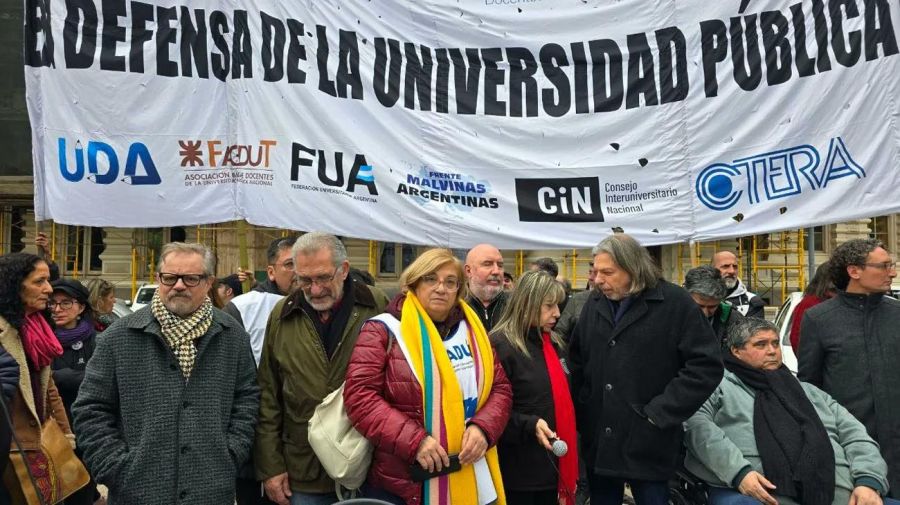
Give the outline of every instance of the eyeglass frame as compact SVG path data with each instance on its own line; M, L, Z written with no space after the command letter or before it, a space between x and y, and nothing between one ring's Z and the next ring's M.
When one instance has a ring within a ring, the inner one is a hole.
M314 284L321 287L325 287L331 282L333 282L337 274L343 270L343 267L336 267L333 273L329 275L321 275L314 278L308 277L302 277L295 274L294 277L300 289L310 289Z
M48 310L52 311L57 305L63 310L68 310L74 307L74 304L81 303L76 299L70 299L68 300L63 300L59 302L56 302L52 300L48 300L46 305ZM67 307L64 305L66 304L70 305Z
M195 287L201 284L205 280L209 278L210 274L178 274L162 272L157 272L157 278L160 284L170 287L177 285L179 279L187 287ZM174 282L170 283L163 281L163 276L165 275L175 276ZM197 277L197 281L194 283L189 283L186 277Z
M448 279L440 280L434 272L420 277L419 282L426 287L431 288L435 288L439 285L443 286L447 291L452 292L458 291L462 287L462 282L459 278L454 279L456 285L452 287L447 285Z
M898 263L895 261L888 262L884 262L872 263L867 262L860 265L864 268L866 267L870 267L889 272L890 271L896 271L898 268Z

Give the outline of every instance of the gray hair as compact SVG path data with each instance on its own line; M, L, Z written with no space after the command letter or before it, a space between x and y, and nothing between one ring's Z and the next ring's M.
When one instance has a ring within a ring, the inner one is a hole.
M659 268L647 250L631 236L623 233L616 233L602 240L592 251L593 256L605 253L610 255L614 262L621 268L628 273L631 279L630 295L637 294L646 289L655 287L661 276Z
M204 274L211 276L215 274L216 263L216 259L210 248L202 244L197 243L171 242L164 245L160 253L159 261L157 267L157 271L161 271L164 263L167 256L178 253L183 254L196 254L202 257L204 265Z
M741 348L754 336L763 331L771 331L778 335L778 328L772 323L766 320L756 317L747 317L737 321L729 330L726 343L729 349L737 349Z
M299 237L294 244L292 250L292 256L295 258L301 254L305 256L313 254L321 250L326 249L330 251L332 256L333 262L335 267L339 267L343 262L347 260L347 252L343 243L334 235L323 232L317 232L309 232Z
M829 260L831 277L835 287L842 290L846 290L850 280L849 274L846 267L853 266L861 266L865 263L869 253L880 247L884 249L884 245L879 239L869 239L854 239L843 243L834 250Z
M718 269L708 265L704 265L692 269L687 272L685 276L684 288L689 292L708 298L713 298L721 301L725 298L727 291L725 284Z

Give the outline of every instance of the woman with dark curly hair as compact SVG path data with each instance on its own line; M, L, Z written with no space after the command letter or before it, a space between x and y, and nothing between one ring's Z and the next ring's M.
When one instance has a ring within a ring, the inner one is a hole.
M32 468L39 489L49 501L49 491L58 477L48 475L46 457L39 451L42 425L52 418L67 437L74 440L63 405L51 375L51 362L62 354L62 348L43 314L53 291L49 281L50 274L47 262L36 255L24 253L12 253L0 257L0 346L17 362L20 372L18 389L9 406L13 430L26 455L27 464ZM8 491L15 493L17 489L5 478L1 493ZM8 450L2 456L3 465L10 459Z

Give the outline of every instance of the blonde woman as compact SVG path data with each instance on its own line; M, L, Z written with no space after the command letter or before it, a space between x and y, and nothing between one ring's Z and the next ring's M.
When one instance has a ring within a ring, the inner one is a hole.
M402 291L389 305L386 312L363 325L347 369L344 398L348 416L355 426L376 447L363 494L396 504L449 505L506 504L495 445L506 423L512 401L510 387L477 314L463 301L465 288L462 264L448 249L432 249L422 254L401 274L400 281Z
M498 444L502 473L509 502L519 505L573 505L578 473L578 460L574 409L568 385L568 375L565 363L563 339L552 330L560 314L558 305L566 296L563 286L543 270L524 273L511 294L500 320L490 336L498 357L512 385L513 404L509 422ZM555 439L566 443L568 452L560 457L554 456L552 443Z
M113 311L116 298L114 285L104 279L96 278L87 281L85 285L90 294L87 301L93 309L94 313L93 321L95 329L98 333L103 331L119 317Z

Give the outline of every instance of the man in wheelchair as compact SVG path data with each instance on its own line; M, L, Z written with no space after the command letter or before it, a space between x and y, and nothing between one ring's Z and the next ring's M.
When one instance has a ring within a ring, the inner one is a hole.
M699 410L685 423L686 469L709 485L708 497L710 505L776 504L833 505L863 505L900 504L897 500L882 499L888 489L887 468L876 442L867 434L864 426L829 395L812 385L798 381L783 364L777 328L769 322L755 318L746 318L729 331L724 376L719 386Z

